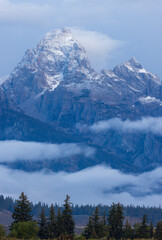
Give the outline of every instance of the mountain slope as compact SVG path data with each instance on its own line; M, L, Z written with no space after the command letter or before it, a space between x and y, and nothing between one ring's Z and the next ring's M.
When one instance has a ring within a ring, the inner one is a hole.
M161 115L161 83L158 77L148 72L133 58L127 62L114 68L114 71L102 71L100 75L92 69L87 58L85 50L77 41L73 39L71 32L67 29L61 29L47 34L39 44L32 50L28 50L22 60L8 78L2 85L4 89L12 99L26 114L43 121L52 122L60 122L61 126L68 127L74 126L78 122L82 121L90 124L96 121L106 119L117 116L122 118L129 117L138 118L136 110L131 106L137 103L141 104L140 107L145 109L145 103L148 97L154 99L159 112L157 115ZM143 110L142 115L154 115L152 112L148 113ZM126 117L125 116L126 104L128 113ZM101 111L101 103L103 111ZM107 107L110 110L107 112Z
M7 124L3 119L4 129L1 139L14 139L57 142L83 142L97 149L96 155L93 160L71 159L71 165L64 167L65 161L60 162L58 169L78 170L90 166L103 163L108 164L115 168L119 168L125 171L133 171L135 172L149 170L161 164L162 154L160 150L162 148L161 137L151 133L129 132L123 133L113 130L98 134L92 133L79 133L75 125L80 124L91 125L101 120L107 120L111 118L116 118L136 120L144 116L158 117L162 116L162 85L158 77L150 73L146 70L133 58L126 62L116 67L112 71L104 70L98 73L92 68L87 58L85 50L73 37L69 29L61 29L47 34L38 44L35 48L26 52L22 60L9 76L0 80L1 89L5 95L5 101L12 103L7 116L11 115L7 123L12 123L12 130L15 123L19 125L20 129L16 127L11 134L7 134ZM53 131L57 132L59 137L53 138ZM13 105L16 109L12 114ZM43 126L39 132L39 125ZM6 118L4 113L2 113L3 118ZM17 117L17 114L21 115L22 117ZM20 124L20 118L23 118Z

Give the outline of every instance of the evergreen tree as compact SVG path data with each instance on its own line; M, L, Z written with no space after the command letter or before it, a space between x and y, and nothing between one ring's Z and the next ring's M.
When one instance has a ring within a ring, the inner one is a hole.
M134 237L136 238L140 238L140 225L141 227L140 223L135 223L137 224L134 224L133 228L134 226Z
M48 239L49 235L47 221L47 219L44 212L44 208L42 208L42 211L40 215L38 223L39 227L38 235L40 239Z
M106 212L104 210L103 215L103 226L106 226Z
M64 205L63 203L64 209L62 215L63 222L64 234L66 236L70 238L72 238L74 236L74 232L75 224L73 220L72 213L71 204L69 200L70 200L70 196L66 195L66 199L64 201Z
M121 239L123 234L123 221L124 217L123 215L123 211L122 204L121 206L119 202L116 206L116 228L115 235L116 239Z
M110 230L109 229L110 236L111 238L120 239L122 238L123 232L123 218L124 220L123 214L123 210L122 206L118 203L119 204L115 204L113 203L109 212L108 218L108 222Z
M128 220L127 218L124 230L124 234L123 234L125 239L133 239L133 230L130 223L129 224Z
M162 240L162 221L161 221L159 222L158 222L156 226L156 230L155 235L156 239L161 240Z
M63 235L64 231L63 221L60 208L59 209L57 214L56 223L56 236L58 239Z
M97 206L95 209L94 215L93 213L91 220L92 218L92 222L94 229L94 230L96 234L97 238L103 237L103 220L102 222L100 216L99 211Z
M107 224L106 213L104 209L102 222L103 228L103 236L108 238L109 236L109 228Z
M144 213L140 227L140 237L143 238L149 238L149 229L147 225L147 219L145 214Z
M109 234L111 238L115 238L116 224L116 207L114 203L111 205L111 206L107 220L109 227Z
M149 228L149 236L152 240L154 233L154 229L152 221Z
M49 235L50 239L52 239L56 237L56 218L53 204L52 204L50 209L49 220L49 224L48 222L49 228Z
M83 234L86 239L88 239L95 238L93 239L97 238L97 237L92 221L92 217L89 217L89 221L85 229Z
M22 192L20 196L19 195L19 200L16 201L17 204L16 205L14 209L14 213L13 211L12 217L14 220L14 221L12 225L15 223L22 222L32 221L31 208L31 204L28 200L27 196Z

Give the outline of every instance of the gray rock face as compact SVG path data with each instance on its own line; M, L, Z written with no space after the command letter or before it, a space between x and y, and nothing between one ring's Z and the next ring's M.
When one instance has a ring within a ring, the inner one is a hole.
M23 59L9 76L0 80L0 86L8 101L14 106L25 116L46 125L46 128L50 128L51 123L55 130L70 135L71 141L76 134L78 138L86 139L85 142L95 146L98 150L98 155L90 165L106 162L114 167L120 168L127 171L140 171L149 169L161 164L162 154L160 153L162 138L152 135L138 133L134 134L130 133L124 134L120 134L115 131L109 131L108 133L84 135L77 132L75 127L77 123L90 125L101 120L105 120L116 117L124 119L130 119L135 120L139 119L143 116L150 116L157 117L162 116L162 85L158 77L148 72L133 58L126 62L114 68L112 71L104 70L99 74L91 67L86 55L85 49L74 39L69 29L62 29L47 34L34 49L27 51ZM43 138L40 133L40 141L44 141ZM81 168L87 167L85 162ZM29 140L34 138L31 133ZM52 137L47 138L53 141ZM62 139L63 143L67 140ZM23 141L23 136L20 137Z

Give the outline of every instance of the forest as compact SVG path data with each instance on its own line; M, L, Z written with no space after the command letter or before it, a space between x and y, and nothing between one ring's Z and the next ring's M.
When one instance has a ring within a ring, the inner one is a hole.
M148 222L150 225L151 221L155 226L162 218L162 210L161 206L157 207L153 207L137 206L130 205L128 206L123 206L123 212L124 216L127 216L131 218L142 218L144 214L145 216L146 214ZM96 206L92 205L75 205L71 205L73 215L86 215L90 216L94 213L95 209ZM7 210L13 212L16 202L13 198L9 197L5 197L2 195L0 195L0 211L5 210ZM31 203L32 215L38 218L43 207L46 216L49 216L50 208L51 207L47 204L39 202L40 203L35 204ZM103 216L104 212L108 213L111 207L107 205L103 205L99 204L97 206L101 215ZM53 203L55 210L56 214L58 211L60 207L61 213L63 210L63 206L55 203Z
M107 213L104 209L102 215L98 206L94 207L94 212L89 216L89 220L87 224L80 235L76 235L75 230L75 223L73 217L73 206L70 200L70 196L66 195L64 202L57 212L53 203L49 208L49 213L47 217L43 205L40 210L39 217L35 218L32 213L33 204L29 201L27 196L22 192L19 197L19 199L15 201L13 208L13 213L12 215L13 221L10 226L10 230L7 236L4 226L0 225L0 238L3 239L56 239L60 240L69 239L125 239L153 239L162 240L162 221L158 221L155 227L152 222L148 224L147 216L145 213L142 217L140 221L132 226L127 220L125 224L123 224L124 216L123 206L119 203L115 204L114 202L109 208L109 210ZM12 202L10 198L7 198L7 200Z

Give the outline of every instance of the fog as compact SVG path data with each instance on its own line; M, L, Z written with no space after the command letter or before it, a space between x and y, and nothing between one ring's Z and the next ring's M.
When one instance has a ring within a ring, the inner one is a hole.
M158 135L162 135L162 117L156 117L158 118L150 117L144 117L139 120L133 121L132 121L128 119L127 120L123 120L119 118L113 118L106 121L100 121L90 126L86 125L80 125L80 124L76 126L81 132L83 131L87 131L98 132L107 131L111 129L124 132L149 132Z
M10 196L17 198L23 190L29 197L35 203L39 201L49 203L62 203L66 194L70 194L72 203L83 204L110 204L113 202L119 202L125 205L129 204L151 206L159 206L162 201L162 168L158 168L152 171L137 175L125 174L121 172L102 165L90 168L74 173L68 173L62 172L56 173L44 171L32 173L29 173L17 170L12 170L2 166L0 166L0 192L6 196Z
M18 160L25 161L40 161L51 160L57 158L61 158L70 157L76 155L83 155L86 157L91 157L95 153L94 149L84 145L74 144L76 143L70 144L53 144L45 143L31 142L11 141L0 141L0 162L13 162Z

